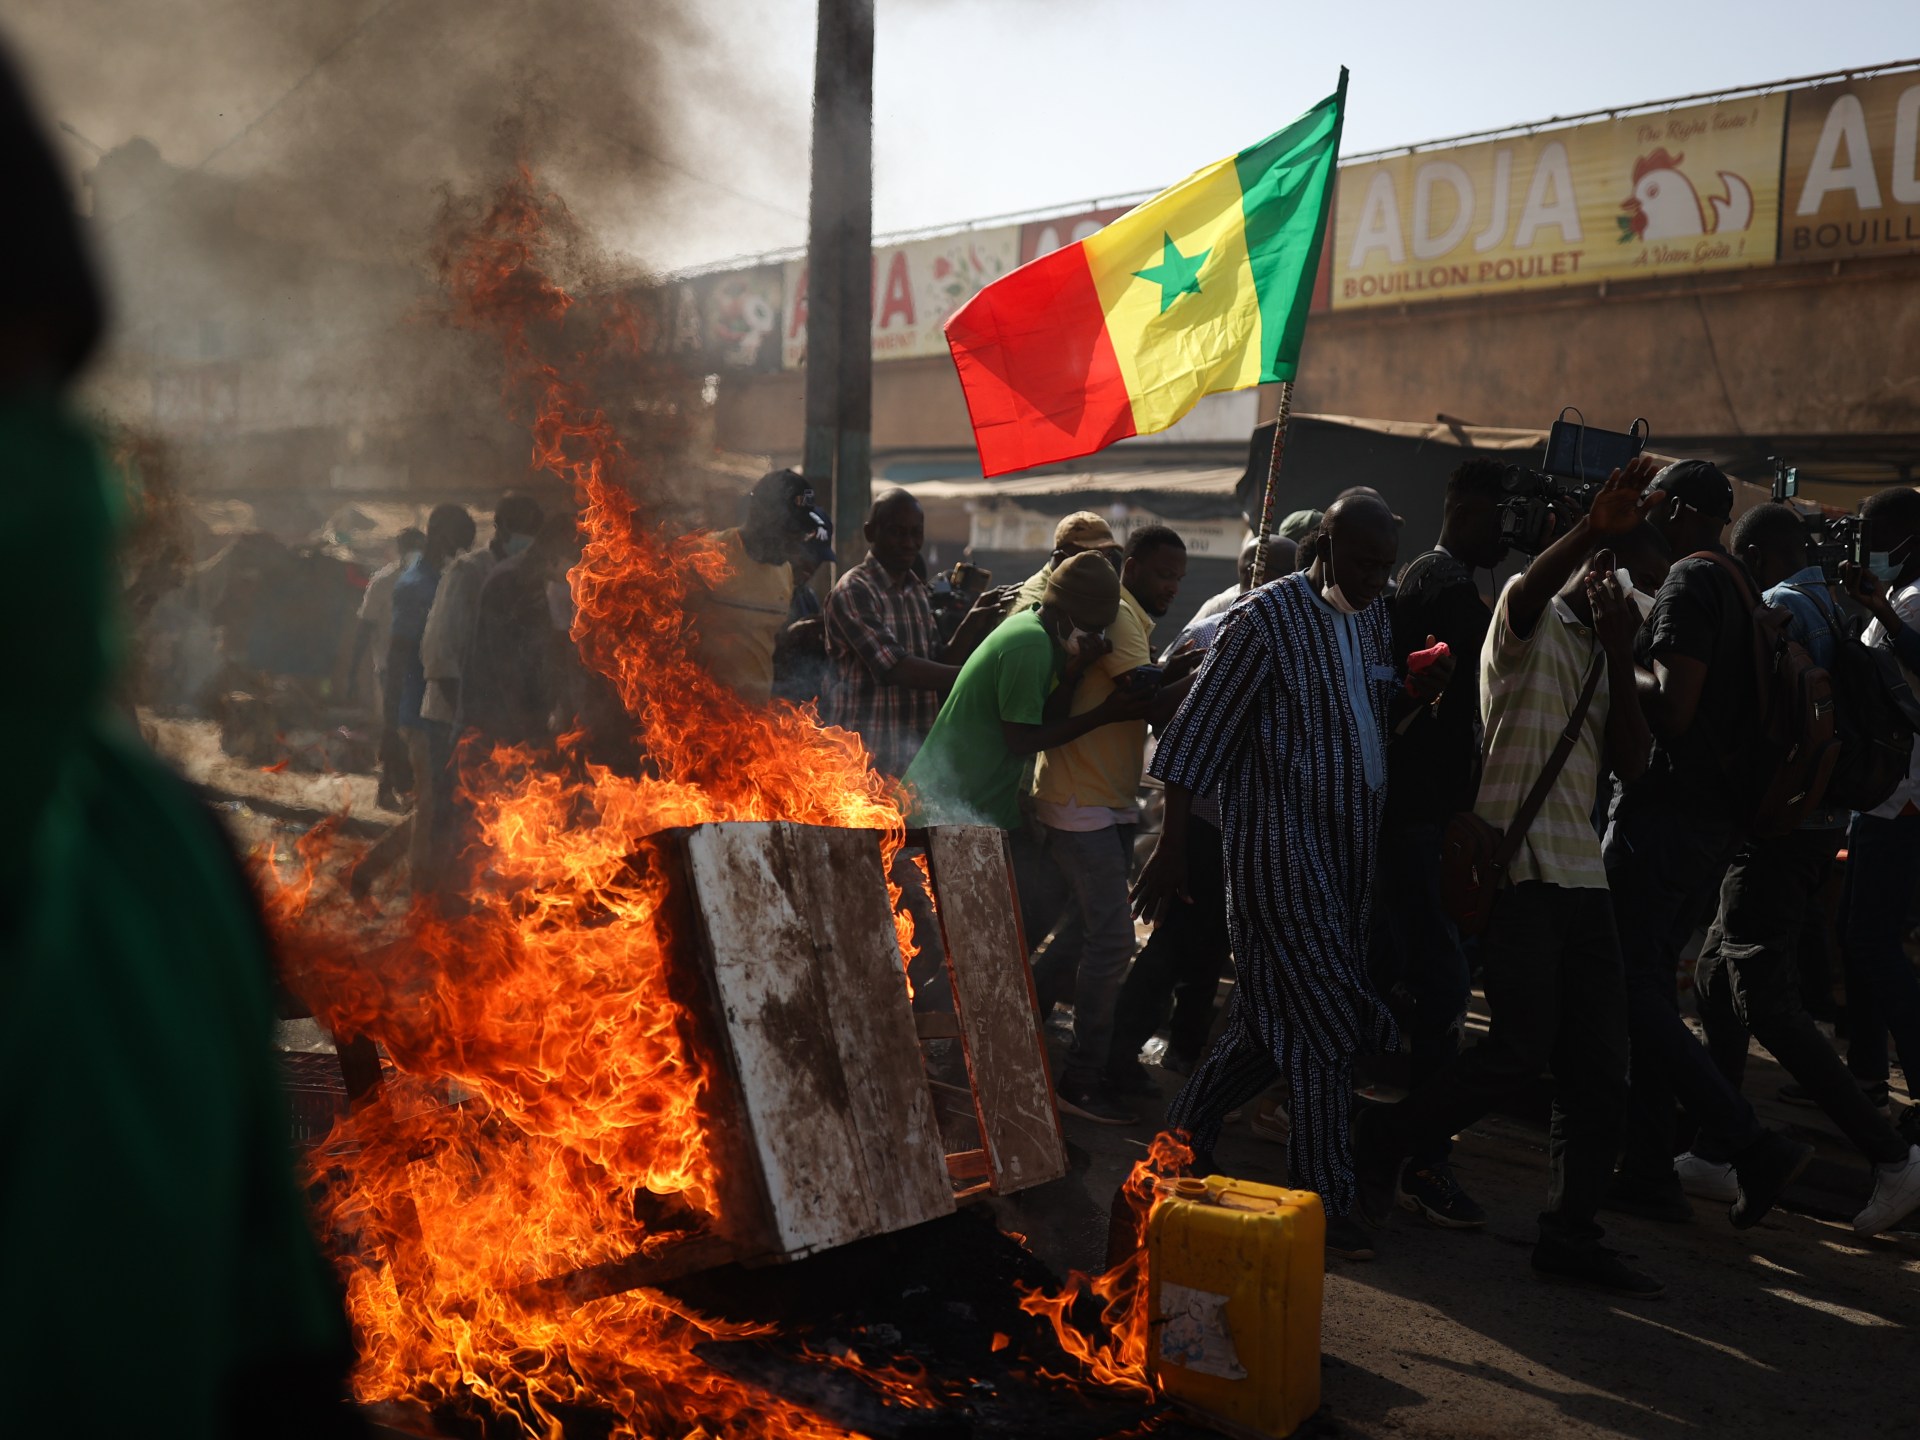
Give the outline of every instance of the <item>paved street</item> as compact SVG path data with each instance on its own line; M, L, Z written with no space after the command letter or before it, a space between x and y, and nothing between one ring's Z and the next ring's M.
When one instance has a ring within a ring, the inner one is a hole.
M1669 1285L1659 1300L1631 1302L1539 1282L1527 1263L1545 1179L1544 1090L1465 1133L1454 1154L1460 1180L1491 1214L1484 1233L1449 1233L1402 1214L1382 1237L1374 1263L1330 1262L1324 1319L1324 1408L1344 1436L1445 1437L1631 1436L1854 1437L1913 1435L1920 1401L1920 1231L1861 1242L1845 1223L1866 1194L1865 1168L1815 1111L1784 1106L1773 1098L1785 1076L1759 1051L1746 1082L1765 1119L1819 1145L1817 1159L1780 1209L1752 1231L1735 1231L1716 1207L1698 1202L1691 1226L1605 1216L1612 1242ZM1055 1264L1098 1264L1111 1193L1150 1131L1066 1121L1077 1171L1052 1194L1005 1207ZM1284 1184L1283 1149L1252 1135L1244 1118L1231 1127L1218 1152L1222 1169L1254 1179Z

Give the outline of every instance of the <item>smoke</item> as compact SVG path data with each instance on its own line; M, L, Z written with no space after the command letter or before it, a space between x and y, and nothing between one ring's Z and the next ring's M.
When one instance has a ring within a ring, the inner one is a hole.
M5 32L73 166L115 307L108 359L94 379L94 401L114 424L169 445L187 489L257 497L270 510L298 494L318 514L342 497L431 498L497 493L524 469L524 436L497 416L498 363L433 320L440 287L431 246L447 206L488 192L521 161L568 205L601 284L635 284L662 267L804 240L807 96L773 83L747 0L689 6L666 0L174 0L15 0Z

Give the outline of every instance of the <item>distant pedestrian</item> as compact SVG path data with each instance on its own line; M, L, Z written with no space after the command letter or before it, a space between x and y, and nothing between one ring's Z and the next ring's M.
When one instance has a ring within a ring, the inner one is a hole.
M879 772L895 777L905 774L939 713L942 699L959 674L958 667L945 663L945 648L939 636L927 585L913 567L924 545L925 520L920 503L905 489L891 489L874 499L864 526L868 555L839 578L827 600L825 622L830 677L824 718L861 736Z
M370 656L376 708L382 719L377 754L380 774L376 805L396 811L402 803L399 797L412 791L413 781L411 766L397 722L398 695L388 676L389 643L392 629L394 589L402 572L425 546L425 532L408 526L395 537L396 559L380 569L369 580L358 611L359 626L352 669L357 674L362 653Z
M696 582L689 588L688 609L695 631L694 657L711 675L751 705L766 706L774 697L775 653L794 602L794 561L803 556L817 563L832 563L829 523L817 507L811 483L792 469L763 474L747 494L741 526L714 535L727 568L724 576L711 583Z

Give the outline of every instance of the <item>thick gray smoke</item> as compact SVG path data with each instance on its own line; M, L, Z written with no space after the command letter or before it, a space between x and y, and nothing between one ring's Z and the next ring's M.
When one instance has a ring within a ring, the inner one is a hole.
M449 196L475 196L521 157L569 204L591 249L613 259L609 277L803 239L807 97L769 96L742 3L689 5L668 0L173 0L14 0L4 27L73 165L113 293L115 328L94 392L111 419L171 446L180 482L191 491L271 498L297 492L354 496L496 491L505 482L494 456L517 442L497 418L497 371L430 319L437 286L430 259L434 222Z

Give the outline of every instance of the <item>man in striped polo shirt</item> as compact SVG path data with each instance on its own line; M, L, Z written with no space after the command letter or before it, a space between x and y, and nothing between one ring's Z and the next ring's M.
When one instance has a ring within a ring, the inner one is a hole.
M1634 596L1649 604L1669 565L1665 541L1643 518L1641 492L1657 465L1638 459L1609 479L1590 511L1502 592L1481 655L1481 705L1487 733L1487 759L1474 811L1494 827L1509 827L1552 755L1593 666L1600 675L1577 742L1524 837L1479 948L1492 1024L1488 1037L1413 1089L1404 1102L1363 1115L1356 1137L1361 1201L1369 1221L1382 1225L1394 1204L1403 1157L1473 1124L1510 1091L1550 1068L1554 1078L1549 1197L1532 1263L1544 1276L1589 1282L1632 1296L1654 1296L1664 1288L1602 1247L1595 1217L1612 1165L1627 1094L1627 1005L1624 972L1594 814L1602 775L1608 767L1630 779L1644 770L1654 742L1636 695L1633 647L1642 614ZM1616 566L1629 571L1631 587L1616 579Z

